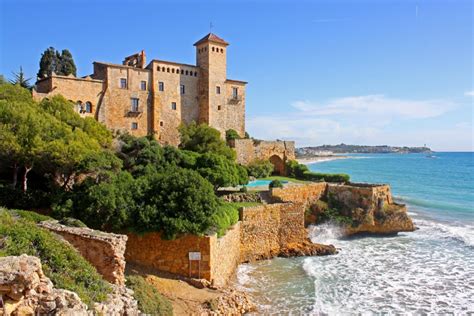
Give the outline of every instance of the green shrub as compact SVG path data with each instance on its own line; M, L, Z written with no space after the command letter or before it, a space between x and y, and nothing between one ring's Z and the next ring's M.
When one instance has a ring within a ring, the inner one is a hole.
M272 180L269 185L270 190L272 188L283 188L283 185L281 181L276 179L277 180Z
M134 291L134 297L138 302L138 306L141 312L147 314L165 316L173 316L173 308L171 302L167 298L163 297L153 285L149 283L141 276L136 275L132 275L127 277L126 285Z
M83 228L88 226L81 221L77 219L69 217L65 217L60 220L59 221L60 224L70 227L81 227Z
M291 160L286 162L286 168L287 176L295 178L300 179L304 178L304 174L305 172L309 172L309 170L307 166L303 164L301 164L294 160Z
M247 185L246 187L245 185L241 187L239 191L240 192L245 193L249 192L248 191Z
M241 138L239 134L233 129L230 129L226 131L226 140L228 141L232 140L239 139Z
M304 174L304 178L305 180L314 181L322 181L340 183L346 183L350 181L350 176L346 174L327 174L323 173L305 172Z
M334 208L325 208L327 209L323 209L321 213L319 213L318 219L318 223L331 222L341 225L351 225L353 224L353 220L351 217L342 215Z
M0 234L3 238L3 244L0 254L2 256L18 256L22 254L26 254L39 257L42 263L43 269L45 273L52 281L55 287L76 292L86 305L92 306L94 302L100 302L106 299L107 294L111 292L110 285L97 273L96 269L87 262L73 247L57 238L47 230L37 227L34 221L34 215L33 220L22 218L15 219L8 211L0 209Z
M224 236L228 228L237 223L239 219L239 206L232 203L222 203L215 214L212 216L213 226L217 233L218 237Z
M274 170L274 166L270 161L266 160L256 160L247 166L248 175L257 178L264 178L268 177L272 174Z

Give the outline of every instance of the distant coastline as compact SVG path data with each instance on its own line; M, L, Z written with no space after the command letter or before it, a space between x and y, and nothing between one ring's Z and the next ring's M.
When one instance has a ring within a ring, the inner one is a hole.
M400 154L417 153L430 153L434 152L430 148L425 146L419 147L396 146L380 145L376 146L358 145L350 145L342 143L337 145L330 145L312 146L297 148L295 152L297 159L308 159L316 157L331 157L335 154L377 154L396 153Z
M351 156L331 155L320 155L318 156L317 156L297 157L297 161L302 164L311 164L324 162L342 159L345 159L352 158Z

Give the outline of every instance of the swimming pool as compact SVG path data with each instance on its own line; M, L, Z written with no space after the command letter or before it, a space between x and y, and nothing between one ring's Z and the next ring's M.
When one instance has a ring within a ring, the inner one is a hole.
M271 183L272 180L253 180L255 181L251 181L245 186L249 187L252 187L267 186ZM283 184L289 183L287 182L289 181L281 180L279 181Z

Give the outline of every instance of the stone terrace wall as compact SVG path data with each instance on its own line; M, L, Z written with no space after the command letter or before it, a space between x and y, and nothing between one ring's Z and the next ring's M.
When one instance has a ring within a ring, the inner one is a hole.
M320 182L316 183L312 183L301 185L288 186L283 188L275 188L271 189L271 195L272 199L276 202L302 202L315 201L321 198L326 192L328 184L325 182Z
M295 159L295 146L293 141L258 141L250 139L238 139L231 142L232 147L234 148L237 154L237 162L244 165L247 165L255 160L267 160L274 155L279 157L284 162Z
M188 277L203 278L211 281L211 236L205 236L186 235L180 238L173 240L166 240L162 239L160 233L151 232L141 235L129 234L125 256L127 261L179 275ZM200 270L197 262L192 262L190 270L189 261L189 252L201 252L201 257Z
M286 247L290 243L300 242L307 238L304 226L304 207L303 203L278 203L276 204L266 204L258 206L248 207L242 208L240 212L241 224L241 261L244 262L266 258L270 258L278 255L281 249Z
M103 232L86 228L72 227L68 227L60 224L56 221L44 221L38 225L47 229L61 236L80 252L82 256L91 263L104 278L105 280L118 285L125 285L125 259L124 255L127 241L127 236Z
M218 286L224 286L231 277L240 262L240 254L241 222L238 222L234 227L227 231L226 235L219 238L215 237L211 238L211 274L213 283Z
M393 204L392 196L389 185L373 185L359 184L353 183L355 184L348 184L344 185L336 184L328 184L328 197L335 200L343 210L349 210L357 208L361 208L365 210L373 210L379 207L383 207L384 204Z

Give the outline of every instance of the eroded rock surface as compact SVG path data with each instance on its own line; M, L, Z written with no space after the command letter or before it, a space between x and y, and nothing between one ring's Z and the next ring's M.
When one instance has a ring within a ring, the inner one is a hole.
M0 258L0 293L4 299L7 315L13 314L24 315L38 314L42 315L46 314L65 315L88 315L87 306L80 299L76 293L69 291L55 288L49 278L44 275L39 258L31 256L23 255L21 256L12 256Z

